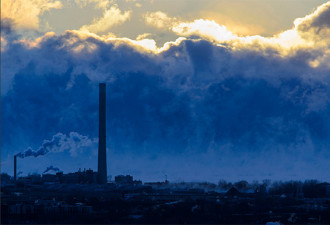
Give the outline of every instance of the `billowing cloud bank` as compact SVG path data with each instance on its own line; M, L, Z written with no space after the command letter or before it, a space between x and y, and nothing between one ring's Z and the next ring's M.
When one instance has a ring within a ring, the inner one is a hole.
M68 134L73 130L90 137L97 137L98 121L98 82L107 82L107 113L108 143L114 164L112 173L130 172L144 179L153 177L155 173L166 173L179 179L207 179L214 180L224 177L251 179L273 178L277 179L316 178L326 180L330 179L324 172L329 170L330 148L329 60L330 51L329 26L330 3L325 3L309 16L295 21L295 28L272 38L254 37L239 37L212 21L198 20L191 22L182 22L159 15L166 19L166 23L154 23L168 26L184 37L158 48L153 40L133 40L111 36L100 36L84 31L68 31L62 35L48 33L34 41L19 40L9 23L2 23L3 44L1 68L2 72L1 92L2 155L17 153L17 149L24 149L30 145L38 147L43 140L48 139L58 132ZM115 163L115 159L123 161Z

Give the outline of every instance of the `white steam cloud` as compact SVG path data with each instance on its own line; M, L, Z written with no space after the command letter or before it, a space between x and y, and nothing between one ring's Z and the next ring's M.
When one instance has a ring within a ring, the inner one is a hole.
M52 166L47 167L45 171L44 170L43 174L49 172L49 171L60 172L61 170L60 169L55 167L51 165Z
M70 151L71 155L75 155L80 148L85 147L90 147L98 140L92 140L87 137L77 133L78 132L70 132L69 136L61 133L58 133L53 136L51 140L45 140L41 146L36 150L34 150L30 147L23 152L17 154L16 156L20 157L21 158L29 157L33 156L36 157L45 155L50 152L57 152Z

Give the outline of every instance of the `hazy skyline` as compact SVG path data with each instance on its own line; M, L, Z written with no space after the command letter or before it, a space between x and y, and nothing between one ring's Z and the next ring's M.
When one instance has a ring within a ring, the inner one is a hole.
M37 157L18 158L18 171L23 171L23 175L35 172L41 173L51 166L57 167L64 172L76 171L80 168L97 168L98 106L98 82L107 82L107 141L108 175L129 174L141 180L162 180L166 174L170 180L201 181L271 179L317 179L329 181L330 157L330 2L314 0L269 1L253 0L249 1L201 0L162 1L158 0L74 0L70 1L38 0L31 1L8 0L1 3L1 171L13 174L13 155L26 150L46 153Z

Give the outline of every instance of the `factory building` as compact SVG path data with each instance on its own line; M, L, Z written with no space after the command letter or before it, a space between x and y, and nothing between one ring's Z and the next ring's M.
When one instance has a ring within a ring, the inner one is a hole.
M75 184L93 184L97 183L97 181L98 173L90 169L82 171L80 170L77 172L65 174L62 173L64 172L60 172L56 173L57 178L60 183Z
M132 184L133 182L133 177L129 175L117 175L119 176L115 176L115 183L122 184Z

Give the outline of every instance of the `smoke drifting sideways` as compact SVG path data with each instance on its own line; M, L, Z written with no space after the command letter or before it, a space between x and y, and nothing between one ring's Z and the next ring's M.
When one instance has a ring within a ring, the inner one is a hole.
M44 174L50 171L59 172L60 172L62 171L58 168L52 166L52 165L48 167L47 167L45 171L42 173Z
M34 150L30 147L28 148L23 152L16 154L17 157L23 158L32 156L36 157L45 155L50 152L57 152L70 151L71 156L72 155L76 155L78 150L83 147L89 147L93 145L95 143L97 143L97 139L92 140L87 137L80 134L76 132L70 132L69 135L64 134L62 133L58 133L53 136L51 140L44 140L43 144L37 149L39 150Z

